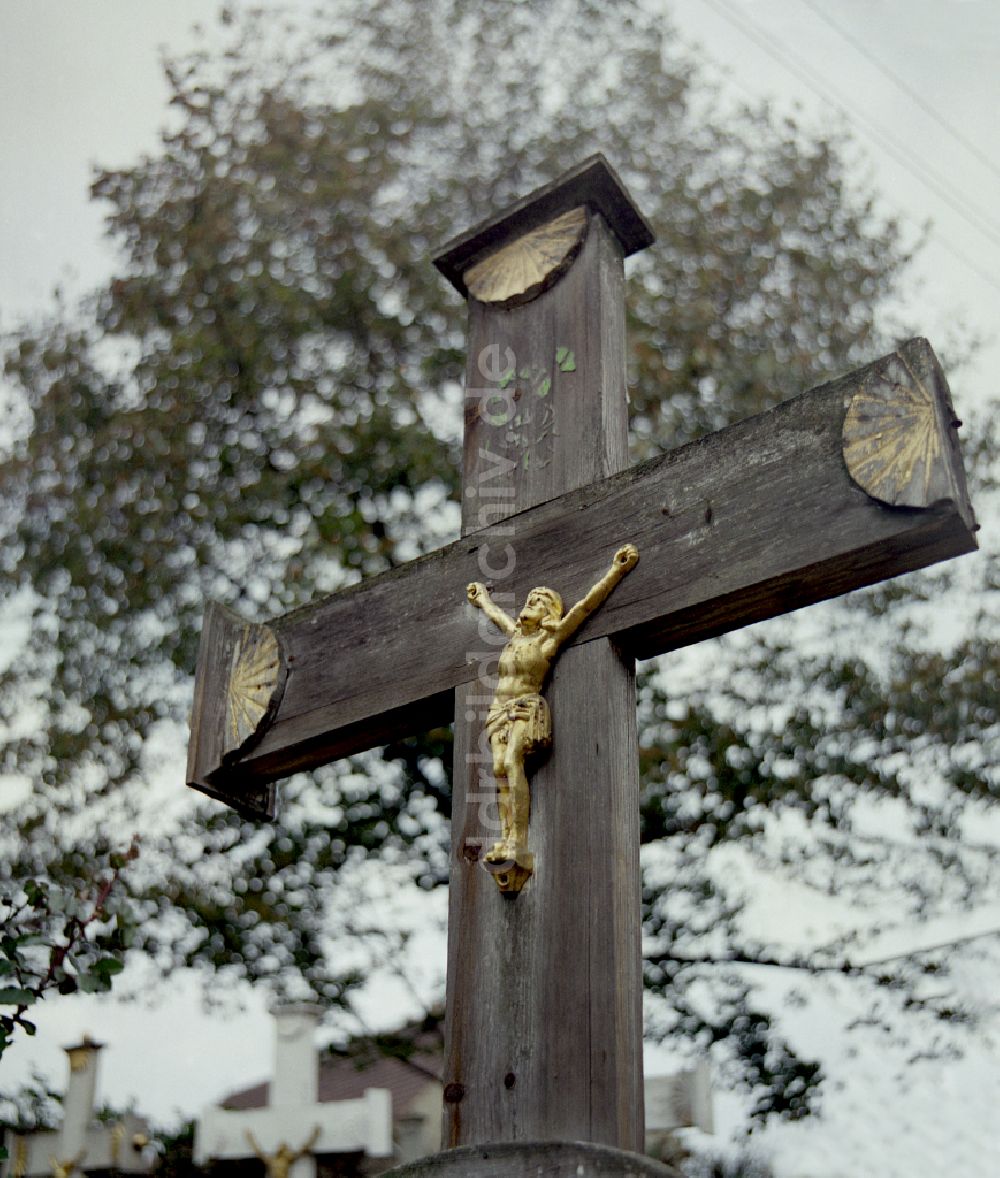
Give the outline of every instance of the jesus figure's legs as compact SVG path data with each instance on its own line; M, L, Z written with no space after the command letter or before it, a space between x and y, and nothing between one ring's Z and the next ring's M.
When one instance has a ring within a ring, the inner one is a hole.
M525 768L526 749L528 741L528 725L521 719L514 719L491 738L494 777L496 781L498 805L502 834L489 853L489 858L495 861L512 860L527 850L527 835L530 812L530 790Z
M530 791L525 766L528 737L528 726L523 720L517 719L511 724L507 742L505 765L509 822L506 840L508 858L514 859L527 850L527 836L530 813Z
M493 770L497 792L497 800L500 823L500 837L489 853L488 858L501 862L507 858L507 848L510 841L512 822L510 789L507 774L508 729L505 725L491 736L491 746L493 757Z

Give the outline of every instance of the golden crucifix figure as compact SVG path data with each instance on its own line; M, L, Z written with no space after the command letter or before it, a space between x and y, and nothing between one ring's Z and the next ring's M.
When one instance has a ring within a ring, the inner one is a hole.
M564 615L560 594L542 586L531 590L516 621L493 602L484 583L469 583L466 595L509 639L500 655L496 691L486 720L497 790L502 835L483 860L503 892L518 892L533 871L533 857L526 847L530 809L530 789L525 767L526 759L552 744L552 723L548 705L540 693L560 649L593 611L600 607L620 581L638 563L638 549L629 543L616 551L609 571Z
M83 1160L85 1155L85 1150L81 1150L76 1156L68 1159L62 1160L53 1155L49 1158L52 1171L53 1178L70 1178L76 1172L78 1167Z
M273 1155L269 1155L264 1152L249 1129L245 1130L246 1137L257 1156L265 1165L266 1178L288 1178L292 1167L296 1161L310 1153L319 1138L321 1130L319 1125L316 1125L309 1137L300 1149L295 1150L286 1143L282 1141Z

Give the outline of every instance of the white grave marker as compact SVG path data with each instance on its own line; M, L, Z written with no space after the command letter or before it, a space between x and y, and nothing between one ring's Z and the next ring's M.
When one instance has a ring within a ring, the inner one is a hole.
M389 1157L392 1153L392 1096L386 1089L368 1089L360 1099L320 1103L318 1099L318 1067L314 1037L322 1009L318 1006L303 1004L275 1008L274 1068L267 1107L239 1110L209 1107L197 1121L195 1137L195 1163L202 1165L211 1160L258 1158L265 1162L268 1178L315 1178L317 1154L360 1152L372 1157Z
M93 1121L95 1102L100 1045L86 1036L80 1044L67 1048L69 1075L63 1101L63 1122L59 1130L41 1130L14 1136L9 1147L9 1158L0 1165L0 1178L61 1178L112 1170L125 1174L146 1174L151 1170L152 1154L145 1148L149 1143L149 1125L143 1118L129 1113L110 1124Z

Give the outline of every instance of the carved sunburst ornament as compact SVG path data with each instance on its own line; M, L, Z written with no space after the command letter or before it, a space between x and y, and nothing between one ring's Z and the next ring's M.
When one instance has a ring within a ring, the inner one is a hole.
M933 391L925 386L899 356L892 356L876 379L854 394L846 413L843 430L843 452L849 473L856 483L871 496L893 506L926 507L936 501L952 497L953 493L943 449L945 435L939 405Z
M463 276L469 294L480 301L493 304L503 304L529 301L553 283L573 261L584 239L587 226L587 213L585 207L578 207L523 235L471 267Z
M280 690L282 665L278 640L273 630L266 626L245 626L237 642L234 651L227 696L225 753L229 754L242 748L258 731L275 702Z

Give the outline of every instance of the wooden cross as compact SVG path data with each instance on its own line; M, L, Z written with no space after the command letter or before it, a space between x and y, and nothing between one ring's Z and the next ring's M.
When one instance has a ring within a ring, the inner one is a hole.
M244 622L218 605L208 605L198 662L187 783L249 814L274 815L275 779L455 720L445 1066L445 1146L496 1141L579 1140L639 1151L643 1147L639 814L634 662L974 549L976 527L966 491L948 385L927 341L911 340L892 354L762 414L637 466L628 467L623 258L652 243L650 229L611 169L599 155L448 244L434 262L468 300L469 336L463 463L462 537L446 548L263 625ZM502 637L465 598L467 583L485 581L508 612L520 608L532 586L551 586L568 601L580 599L625 541L638 546L640 563L566 645L546 690L555 730L551 755L532 775L530 832L535 872L518 896L502 896L480 861L496 836L495 793L484 730Z

